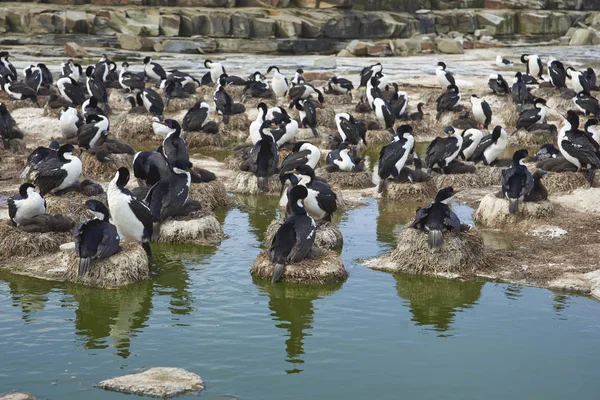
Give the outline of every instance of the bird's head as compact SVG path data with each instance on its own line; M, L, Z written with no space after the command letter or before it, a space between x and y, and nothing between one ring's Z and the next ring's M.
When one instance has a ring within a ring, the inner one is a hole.
M19 193L22 198L27 198L29 194L35 190L35 186L31 183L27 182L29 183L23 183L19 188Z
M396 135L399 137L404 137L412 134L413 130L412 126L407 124L399 125L396 131Z
M452 197L460 191L456 190L451 186L449 186L438 191L438 192L435 198L435 202L437 203L442 202Z
M446 70L446 64L443 62L438 62L437 64L439 68L440 66L442 70Z
M95 67L90 65L90 66L87 67L85 73L88 78L92 77L93 73L94 73Z
M571 126L571 129L577 129L579 125L579 117L575 111L571 110L567 111L567 118L566 118L568 122Z
M60 145L58 141L52 141L49 145L49 149L57 152L60 147Z
M513 155L513 162L516 166L516 164L521 164L522 166L522 160L526 158L529 154L527 150L525 149L521 149L516 151L515 152Z
M529 59L530 54L522 54L520 59L521 59L522 64L523 63L527 63Z
M130 174L128 168L124 167L120 167L117 171L114 180L116 179L116 183L117 187L122 188L126 186L129 180Z
M447 126L444 130L444 133L448 136L450 136L454 134L455 133L455 129L451 126Z
M145 65L150 63L152 62L152 58L148 56L146 56L143 61L143 62Z
M94 216L97 219L105 221L109 221L110 213L108 209L101 201L91 199L84 202L83 201L83 205L87 207Z

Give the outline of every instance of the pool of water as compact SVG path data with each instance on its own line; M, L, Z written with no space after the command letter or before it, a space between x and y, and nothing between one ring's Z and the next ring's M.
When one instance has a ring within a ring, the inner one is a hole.
M279 215L275 199L247 197L242 208L218 213L229 237L218 246L156 245L151 280L119 290L109 291L0 273L0 341L3 350L0 365L0 392L24 390L49 399L126 399L125 395L105 392L92 386L100 380L154 366L178 366L200 374L207 384L201 398L212 399L234 398L251 399L398 398L442 399L488 398L563 399L573 395L583 399L597 399L600 383L597 365L600 360L600 304L596 300L539 289L479 281L463 282L378 272L362 267L356 259L375 256L394 248L396 234L411 218L417 205L401 205L371 199L365 207L348 211L338 219L345 241L342 257L351 276L344 283L315 287L268 282L251 278L248 271L260 248L267 224ZM469 209L453 204L462 219L469 222Z

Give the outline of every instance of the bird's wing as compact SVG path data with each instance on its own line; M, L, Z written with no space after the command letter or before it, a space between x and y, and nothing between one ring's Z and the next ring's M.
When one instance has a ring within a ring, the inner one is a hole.
M539 111L537 108L532 109L524 110L519 116L516 126L517 128L521 128L528 127L538 122L540 118Z
M523 184L524 189L522 194L525 196L529 195L532 190L534 186L534 179L532 175L529 171L529 170L525 168L524 186Z
M103 233L102 238L98 246L96 254L97 258L107 258L114 254L118 251L119 247L119 240L117 231L114 225L106 222L103 225Z
M296 167L301 165L305 165L308 159L308 155L310 154L310 150L304 150L295 153L291 153L282 161L281 166L281 171L289 171Z
M424 207L422 207L417 210L415 219L411 225L412 228L421 229L421 231L424 227L424 223L432 207L432 204L429 205Z
M502 192L504 193L508 192L509 188L509 182L510 180L516 172L516 169L511 167L502 171L502 179L501 183L502 187Z
M16 196L9 198L8 202L9 216L11 220L15 217L17 210L15 203Z
M316 190L321 194L317 198L317 202L320 208L330 214L334 213L337 209L337 195L327 183L323 181L313 180L311 187Z
M448 207L446 211L445 217L443 223L445 227L449 230L454 230L459 231L460 229L460 221L457 215Z
M493 143L492 136L488 135L483 138L482 139L472 155L472 159L476 159L481 156L486 149Z
M443 94L439 99L438 97L437 111L439 112L443 111L450 110L456 105L458 99L458 95L454 92L448 92Z
M150 99L152 103L155 103L161 106L163 105L163 101L161 96L155 91L152 89L146 89L145 94L146 92L146 96Z
M572 155L576 158L583 164L589 164L598 167L600 166L600 161L598 152L589 143L590 141L580 136L581 137L576 137L569 140L562 140L562 147L567 153Z
M316 225L313 219L307 216L303 218L297 218L294 220L295 242L294 246L289 254L288 259L292 263L304 260L313 246L316 233Z
M446 76L448 80L451 84L452 85L456 85L454 76L452 72L446 71Z
M37 172L35 180L36 185L40 186L41 185L46 188L50 186L52 188L57 187L64 179L68 175L67 171L61 168L63 164L58 158L47 158L36 166L34 167Z
M386 146L381 150L380 154L379 163L379 167L378 171L381 178L384 172L389 171L393 168L397 162L401 159L404 154L405 150L403 147L405 141L401 140L400 141L392 143Z
M461 152L462 151L466 149L473 144L473 135L471 134L465 134L467 135L463 136L463 143L461 148Z
M484 115L492 115L492 111L490 105L486 102L485 101L481 103L482 108L484 112Z

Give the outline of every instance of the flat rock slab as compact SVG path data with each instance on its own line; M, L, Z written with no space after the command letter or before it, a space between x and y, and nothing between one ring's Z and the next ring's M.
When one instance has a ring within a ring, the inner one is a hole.
M26 393L14 392L16 393L0 394L0 400L35 400L35 398L33 395Z
M185 393L196 393L204 389L204 385L200 376L181 368L161 367L156 367L140 373L131 374L113 378L99 382L96 386L103 389L113 391L129 394L163 398L168 398L181 395Z

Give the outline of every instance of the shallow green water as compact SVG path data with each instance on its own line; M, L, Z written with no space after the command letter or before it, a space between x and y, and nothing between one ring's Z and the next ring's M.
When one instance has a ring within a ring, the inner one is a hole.
M251 279L248 270L258 251L267 224L278 215L272 198L247 198L244 207L219 214L230 237L217 247L157 246L152 279L115 292L42 281L3 273L0 277L0 341L3 350L0 365L0 391L25 390L47 399L120 399L133 398L92 388L99 380L153 366L179 366L202 375L207 387L201 398L282 399L390 399L394 398L425 399L562 399L575 395L580 399L596 399L600 388L598 365L600 358L600 304L592 299L555 293L545 290L479 281L460 282L377 272L362 267L355 260L389 251L395 243L394 235L415 211L413 205L402 206L370 200L368 206L347 212L339 221L345 241L342 257L351 276L345 283L320 287L280 284ZM461 218L468 221L468 208L457 206Z

